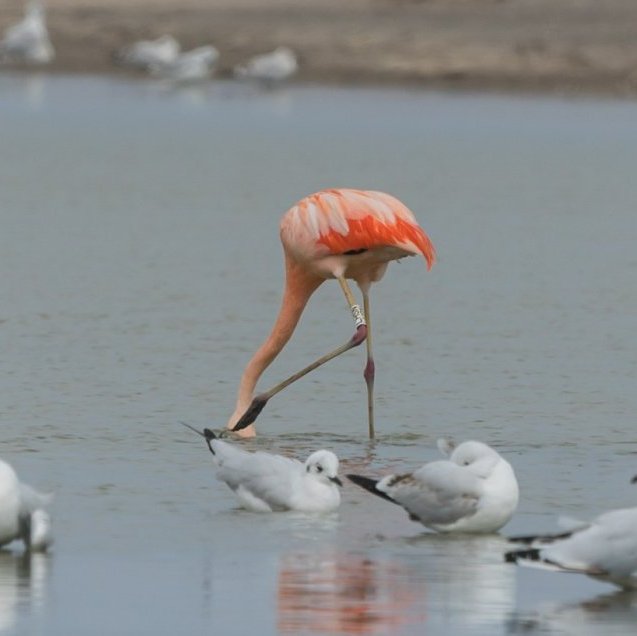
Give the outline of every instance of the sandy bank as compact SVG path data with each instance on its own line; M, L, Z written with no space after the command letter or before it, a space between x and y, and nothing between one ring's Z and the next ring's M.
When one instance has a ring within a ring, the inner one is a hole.
M219 74L228 74L232 66L252 55L285 43L299 53L301 64L298 80L341 83L389 83L439 87L620 95L637 95L637 2L631 0L427 0L75 0L47 0L48 25L57 56L49 70L63 72L120 72L112 65L112 53L126 43L171 32L186 48L212 42L221 52ZM4 0L0 6L0 30L17 20L23 12L22 0Z

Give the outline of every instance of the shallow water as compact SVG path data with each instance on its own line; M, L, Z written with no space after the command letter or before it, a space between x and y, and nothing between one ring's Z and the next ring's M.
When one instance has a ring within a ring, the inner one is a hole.
M627 102L459 96L413 92L296 87L268 93L223 82L177 92L152 83L86 77L0 76L0 254L2 258L0 456L13 464L26 482L55 493L55 546L50 555L27 558L12 550L0 554L0 633L58 634L275 633L418 634L631 633L637 613L637 599L600 582L504 565L502 537L443 537L425 532L399 509L346 484L339 513L316 519L294 514L260 515L238 510L228 489L214 480L209 454L200 440L177 423L222 426L230 412L241 367L266 334L278 307L282 275L277 219L297 198L324 187L349 186L390 191L408 204L435 241L441 260L429 274L416 258L393 264L373 295L377 381L377 444L366 441L362 350L343 356L273 399L258 421L261 437L248 445L302 457L318 447L332 448L342 459L342 473L405 470L436 457L435 440L442 435L486 440L513 462L521 484L521 507L504 534L554 529L558 514L586 517L637 501L628 479L637 472L635 319L637 315L637 180L637 107ZM349 337L353 326L337 286L325 284L313 298L291 343L260 382L266 387Z

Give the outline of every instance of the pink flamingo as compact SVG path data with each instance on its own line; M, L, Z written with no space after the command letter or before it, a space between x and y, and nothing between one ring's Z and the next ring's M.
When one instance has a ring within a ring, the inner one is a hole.
M374 437L373 391L375 368L372 352L369 293L370 285L382 278L389 261L412 255L423 255L429 270L435 261L435 249L429 238L419 226L412 212L396 198L382 192L347 189L329 189L307 196L285 213L280 224L280 234L284 252L286 276L283 297L279 313L270 334L246 365L240 382L235 410L226 427L247 437L256 435L253 423L269 399L290 384L326 362L365 341L367 346L367 362L363 373L367 387L369 436ZM310 297L326 279L336 279L340 284L355 322L356 331L350 340L264 393L254 396L255 387L261 375L288 342ZM362 291L363 312L356 301L346 279L353 279Z

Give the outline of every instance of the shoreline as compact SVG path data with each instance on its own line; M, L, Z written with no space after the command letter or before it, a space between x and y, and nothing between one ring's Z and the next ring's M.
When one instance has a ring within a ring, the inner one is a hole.
M113 53L129 43L170 33L178 39L184 49L211 43L222 53L216 75L228 78L234 65L284 43L299 55L300 69L294 80L304 84L380 86L522 94L581 95L633 98L637 95L637 3L632 0L606 0L602 8L596 0L560 0L559 6L552 0L323 0L183 0L178 7L170 0L47 0L47 23L57 57L49 66L37 67L38 72L104 74L137 76L114 65ZM6 0L0 8L0 31L19 20L23 11L23 0ZM2 70L21 71L20 65L3 65Z

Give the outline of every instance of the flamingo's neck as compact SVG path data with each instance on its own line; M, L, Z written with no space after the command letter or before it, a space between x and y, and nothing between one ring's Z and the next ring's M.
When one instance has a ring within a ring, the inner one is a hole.
M308 273L304 268L293 260L286 253L286 276L284 292L279 313L269 335L253 356L246 366L240 381L235 409L227 424L228 428L232 428L251 403L256 385L261 375L281 351L289 340L295 329L308 300L324 279ZM255 434L252 424L240 433L246 436L251 436Z

